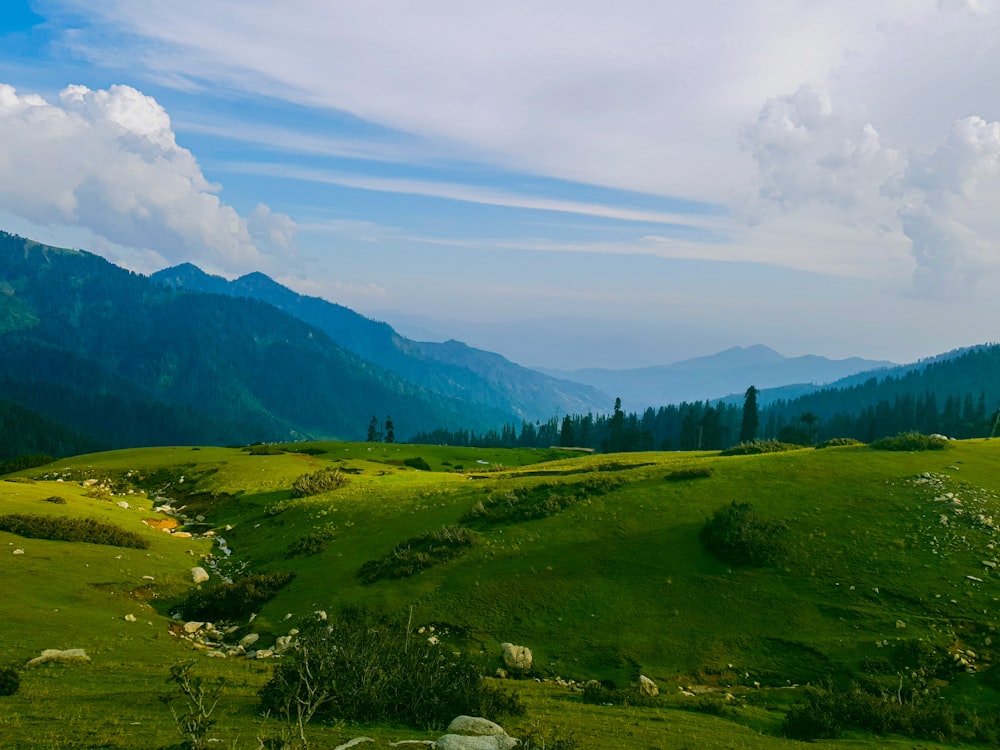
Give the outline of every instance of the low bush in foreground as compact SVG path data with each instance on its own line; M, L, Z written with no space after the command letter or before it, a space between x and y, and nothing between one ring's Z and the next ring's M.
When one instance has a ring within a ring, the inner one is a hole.
M759 518L751 503L734 503L717 510L701 530L701 540L707 549L721 559L734 565L764 566L779 563L784 557L787 550L786 542L787 528L783 522Z
M855 682L845 687L828 686L809 689L805 703L793 707L786 715L783 730L786 736L802 740L831 739L839 737L847 730L860 730L878 735L893 734L941 742L968 741L993 743L997 740L1000 723L996 716L984 718L962 709L957 709L934 695L924 696L916 693L906 696L897 694L868 692Z
M899 451L912 451L943 450L947 448L949 441L944 437L937 435L927 435L917 432L904 432L892 437L882 438L872 443L871 447L878 450Z
M59 541L82 542L127 548L148 549L150 543L139 534L92 518L73 518L28 514L11 514L0 516L0 529L23 537Z
M259 694L262 711L301 725L312 719L366 723L398 722L421 728L440 728L459 715L481 716L496 721L506 716L524 714L524 705L514 696L485 682L479 669L467 657L413 633L405 619L350 608L331 620L315 618L302 625L294 646L278 664Z
M224 582L210 588L193 591L179 607L178 611L183 619L209 621L244 619L273 597L295 577L292 572L277 572L268 574L252 574L231 583Z
M731 448L721 451L720 455L726 456L747 455L754 455L768 453L784 452L801 448L802 446L790 443L782 442L772 439L765 440L756 440L743 442Z
M382 579L397 579L412 576L434 565L445 562L456 557L475 545L478 540L476 533L465 527L450 526L410 538L396 545L389 554L375 560L368 561L362 565L357 575L363 583L370 584Z
M310 474L301 476L292 485L292 497L301 498L335 490L347 485L350 481L339 468L325 468Z

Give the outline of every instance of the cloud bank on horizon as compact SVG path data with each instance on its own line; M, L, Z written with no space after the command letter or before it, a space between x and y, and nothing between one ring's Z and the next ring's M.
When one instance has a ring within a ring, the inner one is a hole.
M914 298L949 303L980 295L1000 276L1000 10L997 0L848 0L834 4L781 0L750 3L626 1L610 4L377 0L369 3L247 0L198 1L40 0L29 3L39 22L6 38L44 40L46 75L29 72L30 55L0 56L0 134L0 209L41 226L79 226L118 247L134 249L133 266L190 260L218 272L283 271L286 283L313 294L326 289L374 290L367 303L413 305L415 285L442 296L418 269L379 279L375 269L402 268L414 260L458 266L459 252L490 267L484 256L576 258L599 274L628 258L755 265L860 282L865 298L898 297L900 314ZM472 274L456 279L455 305L518 293L515 273L497 268L493 288ZM582 311L598 282L581 280L553 296ZM641 293L624 289L616 307L638 316ZM337 276L325 266L330 242L340 245ZM538 277L557 279L556 261L538 260ZM837 304L832 293L819 314Z

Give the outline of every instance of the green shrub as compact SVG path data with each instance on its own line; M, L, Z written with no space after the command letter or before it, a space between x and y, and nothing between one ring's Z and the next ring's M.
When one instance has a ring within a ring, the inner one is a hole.
M583 702L595 705L606 705L627 707L632 706L653 707L662 705L662 701L655 697L643 693L635 688L621 689L616 687L613 682L599 682L592 680L585 684L582 696Z
M503 716L524 714L524 705L515 697L486 683L477 667L466 656L456 654L434 641L414 635L405 619L350 608L328 620L317 617L303 624L294 646L276 667L259 694L262 711L299 723L313 719L365 723L398 722L421 728L440 728L457 715L472 715L499 721Z
M51 496L44 499L45 502L56 504L65 504L67 503L66 499L60 496Z
M839 737L846 730L860 730L878 735L893 734L942 742L963 741L994 742L999 727L997 718L983 719L967 711L957 709L933 694L890 692L876 693L865 690L856 682L840 688L829 684L822 688L812 688L806 694L806 702L789 709L783 725L785 735L794 739L809 740Z
M490 493L485 500L480 501L461 518L463 522L495 525L539 519L549 517L587 498L603 495L621 484L624 480L612 477L595 475L576 483L543 483L533 487L509 489Z
M423 471L431 471L431 468L427 461L421 457L417 456L417 457L408 458L403 461L403 464L412 468Z
M731 448L721 451L720 455L726 456L747 455L752 455L781 452L798 449L803 446L771 439L764 440L759 438L759 440L747 441L741 443Z
M319 529L303 536L291 544L288 549L289 556L304 556L317 554L325 550L328 542L333 539L335 533L333 529L325 528L327 529Z
M764 566L779 563L784 557L787 550L786 544L787 526L781 521L760 519L752 505L733 501L730 505L717 510L701 530L701 540L707 549L721 559L734 565Z
M949 442L946 438L936 435L925 435L918 432L904 432L892 437L885 437L872 443L871 447L878 450L899 451L913 451L942 450L949 447Z
M346 486L350 480L343 474L339 468L324 468L310 474L301 476L293 482L292 493L293 497L300 498L331 491Z
M10 514L0 516L0 529L24 537L60 541L82 542L127 548L144 549L149 548L149 542L139 534L92 518L83 519L29 514Z
M445 562L458 556L476 544L478 540L476 533L464 527L451 526L410 538L396 545L389 554L375 560L368 561L363 564L357 574L362 583L370 584L382 579L398 579L411 576L437 564Z
M864 443L853 438L831 438L815 446L818 449L833 447L848 446L857 446L864 445Z
M711 477L714 471L713 467L702 466L700 467L686 467L669 472L664 478L668 481L683 481L692 479L705 478Z
M285 450L273 444L255 444L245 447L243 450L253 456L264 456L279 455L285 453Z
M186 620L218 621L223 620L230 621L244 619L273 597L295 577L293 572L277 572L268 574L252 574L231 583L223 582L213 587L193 591L178 608L179 615Z
M11 696L16 694L20 687L20 676L17 670L12 667L0 667L0 696Z

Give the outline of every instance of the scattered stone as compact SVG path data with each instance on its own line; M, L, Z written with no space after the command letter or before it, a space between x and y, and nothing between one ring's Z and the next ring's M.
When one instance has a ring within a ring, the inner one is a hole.
M195 584L199 584L209 580L209 575L205 569L199 565L191 569L191 573L192 579Z
M192 634L198 631L204 626L205 622L193 621L189 621L184 624L183 628L185 633Z
M123 509L129 509L130 507L129 503L125 501L120 501L116 503L117 506Z
M24 555L25 553L24 549L22 548L18 548L14 550L13 549L13 554L16 555Z
M906 628L906 624L904 621L898 620L897 620L895 624L896 628L899 629L904 629Z
M124 620L128 622L136 622L137 617L136 619L135 615L130 613L124 616Z
M25 666L29 667L48 662L71 664L90 663L90 658L82 648L66 649L67 650L51 649L44 649L39 656L28 661Z
M181 531L171 532L171 536L179 538L192 538L192 534L188 532Z
M529 648L508 643L502 643L501 646L503 650L503 659L508 670L517 671L523 673L530 671L533 661L532 653Z
M239 641L239 645L244 648L247 648L255 644L259 639L260 635L256 633L250 633L245 636Z
M255 657L257 659L263 659L272 658L276 653L271 649L261 649L256 652Z
M982 583L983 579L980 578L972 575L967 575L966 578L972 581Z

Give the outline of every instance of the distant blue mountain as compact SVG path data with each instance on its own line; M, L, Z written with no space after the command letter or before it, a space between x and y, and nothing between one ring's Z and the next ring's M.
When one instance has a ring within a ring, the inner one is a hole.
M545 369L548 374L587 384L606 392L620 396L625 410L688 402L719 399L735 393L742 394L751 384L761 390L782 386L794 388L784 398L813 391L828 383L856 373L894 366L893 362L870 360L857 357L835 360L815 355L787 357L766 346L756 345L747 347L734 347L712 355L685 360L667 365L625 370L591 369L564 371Z

